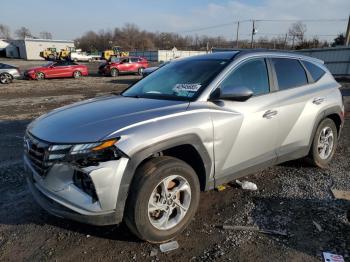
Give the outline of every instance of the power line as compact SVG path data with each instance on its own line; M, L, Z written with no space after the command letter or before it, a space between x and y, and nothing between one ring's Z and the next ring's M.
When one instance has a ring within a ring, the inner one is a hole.
M178 33L188 33L207 30L212 29L229 26L240 23L256 21L257 22L344 22L348 20L347 18L341 18L339 19L256 19L252 19L238 20L227 23L218 24L210 26L191 29L183 31L179 31Z

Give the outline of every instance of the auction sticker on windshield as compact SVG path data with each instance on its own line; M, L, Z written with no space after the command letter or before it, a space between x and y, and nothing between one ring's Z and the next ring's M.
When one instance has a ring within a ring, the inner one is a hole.
M176 84L174 88L173 87L173 91L178 92L184 91L191 92L196 92L200 89L201 85L202 84L196 83L192 84Z

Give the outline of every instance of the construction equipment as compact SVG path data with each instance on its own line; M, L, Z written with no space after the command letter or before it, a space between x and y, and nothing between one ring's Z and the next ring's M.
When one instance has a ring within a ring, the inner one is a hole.
M69 58L71 52L75 52L76 51L75 47L67 47L64 49L59 50L61 51L57 51L57 49L53 47L49 48L47 48L43 51L40 52L40 57L44 58L46 60L52 60L50 61L57 60L64 60Z
M121 47L119 46L113 46L112 49L103 51L102 54L102 59L104 59L108 61L110 60L111 56L115 56L122 57L129 56L129 52L127 52L121 51Z
M45 50L40 52L40 57L44 58L46 60L56 60L59 54L58 53L56 49L57 48L46 48Z

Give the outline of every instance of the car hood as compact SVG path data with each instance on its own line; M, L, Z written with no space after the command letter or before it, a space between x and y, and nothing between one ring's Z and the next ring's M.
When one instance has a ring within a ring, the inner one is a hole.
M74 143L95 142L120 129L139 122L169 114L185 111L190 102L184 101L160 100L155 99L137 98L118 96L109 96L100 98L92 99L56 109L42 116L35 120L28 126L27 131L36 137L45 141L53 143Z

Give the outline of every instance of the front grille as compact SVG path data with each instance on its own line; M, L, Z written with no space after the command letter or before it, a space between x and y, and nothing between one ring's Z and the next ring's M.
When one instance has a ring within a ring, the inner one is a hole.
M48 151L50 144L47 142L37 139L32 136L28 134L27 134L24 139L25 144L25 148L26 154L28 157L32 166L35 170L40 176L45 176L53 164L47 161L48 157Z

